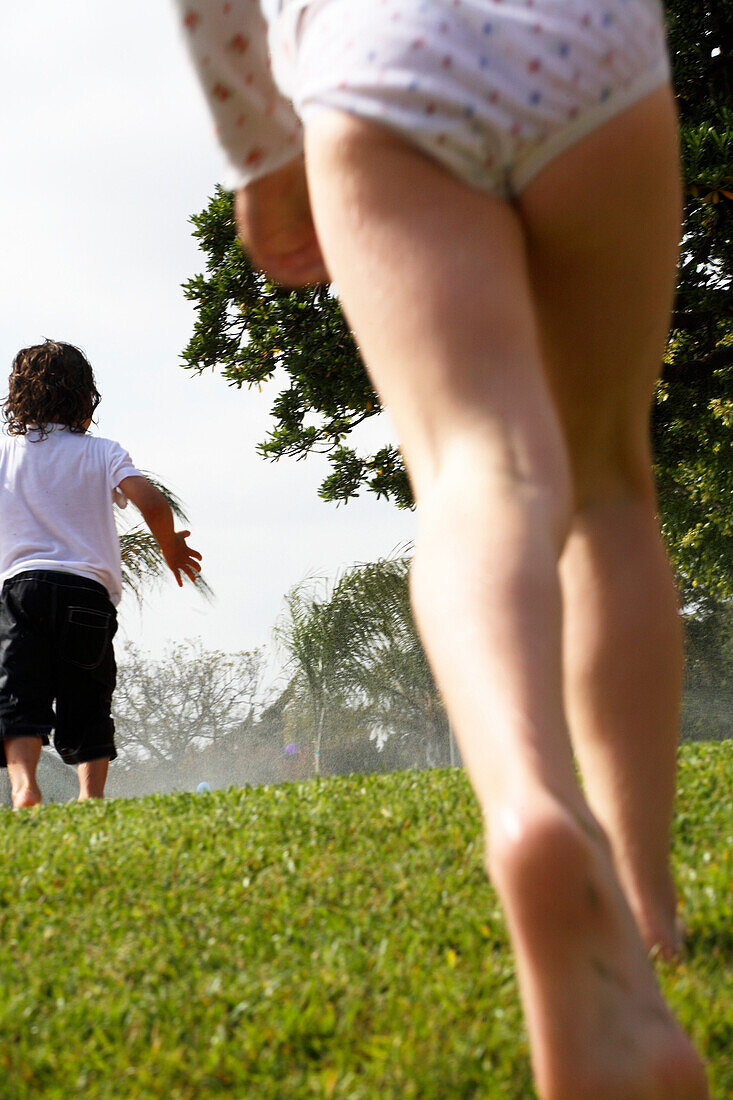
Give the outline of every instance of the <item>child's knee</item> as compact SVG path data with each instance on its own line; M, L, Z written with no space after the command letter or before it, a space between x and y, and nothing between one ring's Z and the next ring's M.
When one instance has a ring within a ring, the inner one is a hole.
M634 500L655 508L655 486L650 445L645 434L634 440L621 431L604 446L599 442L600 432L593 443L594 433L589 429L586 445L571 452L574 507L575 511L580 511L596 504Z
M411 602L419 622L440 624L446 614L469 613L488 585L513 599L531 592L541 601L549 578L554 577L570 528L572 516L571 498L567 478L538 470L533 477L496 467L476 456L473 462L447 466L426 485L418 501L418 536L410 577Z
M523 436L522 432L509 430L483 439L471 439L468 434L441 448L430 470L424 476L416 494L421 514L447 529L458 530L468 523L474 528L473 535L480 539L481 529L494 530L510 521L518 531L523 528L549 528L563 543L573 511L573 491L571 470L561 439Z

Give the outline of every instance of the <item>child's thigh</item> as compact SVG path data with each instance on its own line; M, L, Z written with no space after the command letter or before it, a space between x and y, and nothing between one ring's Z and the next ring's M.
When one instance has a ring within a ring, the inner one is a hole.
M671 90L664 86L561 155L531 182L520 197L518 207L526 237L529 268L540 327L544 360L568 441L579 498L617 489L619 478L649 491L648 418L669 326L680 240L681 198L676 119Z
M315 221L325 256L377 389L392 413L417 495L453 454L461 462L470 448L474 463L522 478L563 479L564 456L555 415L543 375L521 223L511 205L460 181L401 138L380 127L347 114L322 111L306 124L306 157Z

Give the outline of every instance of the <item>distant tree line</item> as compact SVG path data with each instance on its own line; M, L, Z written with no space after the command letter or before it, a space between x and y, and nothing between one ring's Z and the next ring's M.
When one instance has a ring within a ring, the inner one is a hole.
M285 609L274 634L288 656L290 678L284 693L273 705L288 728L310 730L315 774L333 767L335 753L342 766L354 761L360 729L362 745L356 756L365 756L364 733L368 734L369 754L384 753L384 759L416 766L434 766L450 762L450 734L448 722L413 620L408 591L409 557L395 557L353 567L343 572L331 585L315 580L296 587L285 598ZM344 735L343 730L351 730L351 747Z
M170 644L161 656L153 659L129 641L123 648L118 659L118 681L113 703L118 760L109 781L109 793L126 793L130 790L187 788L203 779L219 781L236 772L241 752L251 739L258 694L261 688L263 656L261 651L228 653L205 649L199 639ZM216 776L199 774L202 769L211 769L213 755L217 759Z
M129 643L121 649L114 712L119 757L110 771L108 793L112 796L194 789L204 779L213 787L299 780L316 774L327 775L446 765L459 760L451 741L447 718L413 623L408 595L409 557L399 556L349 568L331 583L313 577L288 592L274 638L287 661L275 687L266 683L267 662L264 649L233 653L205 649L199 639L170 644L161 657L153 657ZM688 615L688 665L681 735L687 740L720 740L733 737L733 600L722 604L705 598ZM40 778L47 800L66 801L77 796L75 775L50 752L43 754ZM6 775L0 784L0 801L9 802Z
M733 600L717 601L704 597L685 614L687 632L687 663L682 718L682 738L690 740L720 740L733 738Z
M299 779L309 775L380 771L447 764L452 759L448 722L412 620L408 591L409 558L399 557L351 568L330 585L316 579L297 586L286 596L284 611L275 629L275 640L286 662L276 687L264 685L265 651L230 653L206 650L198 640L171 644L160 658L151 658L130 642L121 650L113 709L119 758L108 781L109 794L143 793L148 790L193 789L201 779L219 785Z
M163 657L153 661L131 645L124 651L115 713L120 754L120 788L144 781L157 790L164 775L169 785L192 789L201 778L219 785L273 782L310 776L441 766L459 762L444 709L413 622L408 592L409 556L398 556L351 567L330 582L313 577L288 592L273 637L286 661L275 688L264 683L265 651L233 654L205 650L197 641L171 646ZM682 729L684 739L717 740L733 737L733 602L707 601L693 608L688 617L688 663Z

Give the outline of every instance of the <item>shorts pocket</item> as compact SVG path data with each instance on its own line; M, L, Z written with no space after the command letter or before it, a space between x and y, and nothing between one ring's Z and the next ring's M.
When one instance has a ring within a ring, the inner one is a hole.
M102 661L116 629L116 616L113 610L105 611L79 606L70 606L60 634L61 651L60 655L62 659L84 669L95 669Z

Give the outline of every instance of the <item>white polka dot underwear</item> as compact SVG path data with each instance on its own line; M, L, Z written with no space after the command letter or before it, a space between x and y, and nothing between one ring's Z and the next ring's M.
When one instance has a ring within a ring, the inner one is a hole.
M467 182L505 198L515 197L538 171L577 140L670 79L662 4L657 0L313 0L304 6L286 3L271 32L274 77L305 123L314 111L331 107L391 128Z

